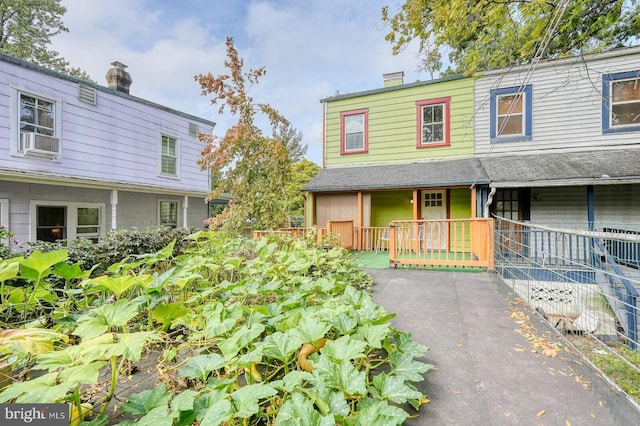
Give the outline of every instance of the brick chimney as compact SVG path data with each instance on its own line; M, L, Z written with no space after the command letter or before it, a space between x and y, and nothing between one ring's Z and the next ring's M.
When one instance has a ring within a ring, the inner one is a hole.
M394 86L401 85L405 82L403 81L404 77L404 73L405 72L401 71L399 72L395 72L391 73L383 74L384 82L384 87L389 87Z
M113 67L109 69L106 75L107 82L109 87L128 94L132 79L129 73L124 69L128 66L118 61L110 63Z

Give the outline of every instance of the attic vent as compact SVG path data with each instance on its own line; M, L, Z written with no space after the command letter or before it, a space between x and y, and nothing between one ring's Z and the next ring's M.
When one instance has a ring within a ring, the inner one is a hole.
M198 132L199 134L199 129L197 124L193 123L189 123L188 130L190 136L197 137Z
M79 85L78 99L83 102L91 104L96 106L97 93L95 89L83 85Z

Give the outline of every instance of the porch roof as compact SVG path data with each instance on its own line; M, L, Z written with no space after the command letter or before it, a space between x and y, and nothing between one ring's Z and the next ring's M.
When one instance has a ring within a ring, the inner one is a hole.
M491 186L498 187L562 186L573 185L603 185L633 183L640 183L640 148L629 148L629 149L568 152L541 153L522 155L492 156L482 158L482 164L491 180Z
M304 187L302 191L317 192L391 189L406 189L432 187L469 186L473 184L488 184L489 180L478 158L466 158L461 159L439 160L399 164L381 164L330 168L324 169L319 173Z

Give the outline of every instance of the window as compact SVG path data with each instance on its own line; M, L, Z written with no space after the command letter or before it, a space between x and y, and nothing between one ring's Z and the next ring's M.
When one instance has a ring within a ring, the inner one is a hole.
M528 85L524 87L514 87L491 90L490 109L490 137L492 141L520 141L532 139L532 86Z
M44 158L51 160L56 159L60 152L60 141L58 133L60 126L60 103L44 97L24 92L12 87L12 95L16 96L17 100L16 104L18 109L16 116L18 121L17 130L13 135L17 141L12 147L12 153Z
M603 89L602 120L603 132L608 133L622 131L640 131L640 71L603 75Z
M341 154L349 154L364 153L368 152L368 110L364 109L341 113Z
M159 203L159 209L158 207L159 215L159 224L163 226L169 226L173 228L176 228L178 224L178 201L170 201L160 200Z
M102 235L104 230L103 217L104 205L93 203L76 203L32 201L31 206L32 228L32 235L35 235L35 240L44 241L53 241L65 239L86 238L95 239Z
M449 132L450 122L449 124L450 110L450 98L442 98L416 102L417 110L417 148L449 145L450 141Z
M55 113L54 102L22 93L20 93L20 122L19 124L21 133L35 133L48 136L55 136Z
M160 171L161 175L177 177L178 151L178 143L176 138L162 134L161 141L161 169Z

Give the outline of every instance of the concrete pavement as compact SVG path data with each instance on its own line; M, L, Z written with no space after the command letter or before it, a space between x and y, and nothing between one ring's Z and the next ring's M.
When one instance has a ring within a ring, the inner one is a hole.
M594 425L640 425L640 411L623 396L617 393L601 379L593 375L593 370L568 351L560 350L554 358L543 354L541 349L535 350L533 344L542 342L544 347L564 347L564 341L511 293L509 288L489 273L446 272L394 269L364 269L374 277L374 300L388 311L398 314L393 321L395 328L412 333L413 339L431 349L422 360L438 368L426 373L426 380L417 386L432 401L421 407L419 416L406 421L405 425L456 425L556 425L561 426ZM536 337L528 339L520 332L523 320L534 327Z

